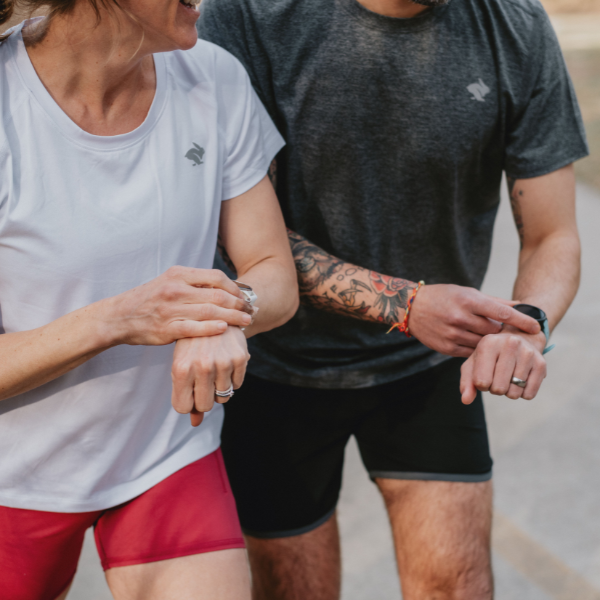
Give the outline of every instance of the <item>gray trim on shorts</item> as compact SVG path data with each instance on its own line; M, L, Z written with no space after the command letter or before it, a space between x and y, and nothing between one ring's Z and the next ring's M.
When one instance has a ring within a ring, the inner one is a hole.
M404 480L448 481L451 482L482 482L489 481L492 477L492 469L486 473L480 474L456 474L440 473L418 472L384 471L370 471L369 475L372 480L376 478Z
M291 537L301 535L310 532L326 522L335 513L336 507L335 506L323 516L316 521L309 525L295 529L289 530L265 532L251 530L242 527L243 534L253 537L263 539L270 539Z

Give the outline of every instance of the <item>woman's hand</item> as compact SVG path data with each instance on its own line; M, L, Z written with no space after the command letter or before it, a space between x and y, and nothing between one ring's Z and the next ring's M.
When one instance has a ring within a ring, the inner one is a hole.
M200 269L176 266L149 282L105 301L108 312L102 311L112 345L120 344L141 345L166 345L183 338L219 335L224 332L228 325L244 327L250 324L253 312L252 307L244 298L237 286L222 271L211 269Z
M231 385L235 390L242 385L250 356L247 347L246 339L239 327L228 327L223 334L210 337L200 337L179 340L175 347L172 370L173 391L172 396L172 404L175 410L182 414L190 413L192 426L197 426L202 422L204 414L212 409L215 401L225 403L229 398L215 396L215 390L226 391Z

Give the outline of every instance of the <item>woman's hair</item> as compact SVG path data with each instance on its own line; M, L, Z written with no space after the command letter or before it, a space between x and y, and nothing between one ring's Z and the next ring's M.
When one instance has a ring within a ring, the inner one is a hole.
M66 14L72 11L75 5L78 0L0 0L0 25L5 23L12 17L15 8L20 15L28 16L44 11L47 16L47 24L54 16ZM106 8L113 6L119 6L118 0L87 0L100 22L100 15L99 4ZM0 41L6 37L1 35Z

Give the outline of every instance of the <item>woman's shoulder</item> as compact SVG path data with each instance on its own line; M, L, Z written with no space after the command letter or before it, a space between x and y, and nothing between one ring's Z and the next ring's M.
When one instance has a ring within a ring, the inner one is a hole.
M221 85L241 84L245 85L248 78L246 71L238 59L222 47L207 41L199 39L193 48L185 51L176 51L169 53L167 58L171 69L178 78L190 79L197 83L203 81L217 83Z

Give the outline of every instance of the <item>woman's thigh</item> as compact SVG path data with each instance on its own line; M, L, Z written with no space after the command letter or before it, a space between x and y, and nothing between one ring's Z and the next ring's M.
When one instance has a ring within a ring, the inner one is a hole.
M12 508L0 506L0 597L12 600L54 600L64 597L65 590L69 587L75 573L86 529L92 525L99 515L99 511L84 513L60 513Z
M243 538L233 497L219 449L211 454L179 470L133 500L104 512L96 524L95 535L101 561L114 596L118 599L159 599L241 599L249 597L249 577Z
M249 570L245 549L237 548L186 556L156 562L113 568L106 571L106 577L113 596L118 600L250 600L250 583Z

